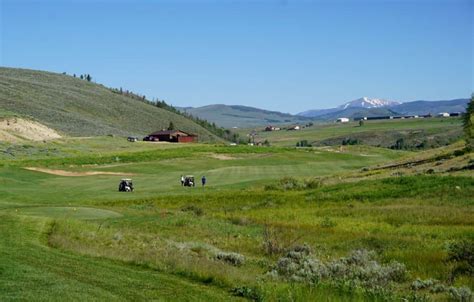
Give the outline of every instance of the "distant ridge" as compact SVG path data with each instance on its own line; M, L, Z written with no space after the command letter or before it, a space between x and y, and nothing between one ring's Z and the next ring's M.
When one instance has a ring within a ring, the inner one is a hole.
M311 120L310 118L284 113L256 108L247 106L237 105L214 104L195 108L177 108L182 111L197 117L202 118L215 123L220 126L228 128L237 127L242 128L247 127L262 126L274 124L282 124L305 123Z

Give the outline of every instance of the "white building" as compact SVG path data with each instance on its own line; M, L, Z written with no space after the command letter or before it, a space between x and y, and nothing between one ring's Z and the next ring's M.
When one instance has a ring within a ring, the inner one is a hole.
M443 113L438 113L438 117L449 117L450 115L450 114L446 112L441 112Z
M348 123L350 121L349 118L341 117L342 118L337 118L336 122L341 123Z

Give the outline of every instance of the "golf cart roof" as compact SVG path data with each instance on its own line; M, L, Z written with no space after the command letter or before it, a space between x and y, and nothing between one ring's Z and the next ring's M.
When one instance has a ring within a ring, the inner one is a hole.
M190 177L194 177L194 175L185 175L185 177L192 178Z
M132 181L132 179L126 178L122 179L120 180L122 181Z

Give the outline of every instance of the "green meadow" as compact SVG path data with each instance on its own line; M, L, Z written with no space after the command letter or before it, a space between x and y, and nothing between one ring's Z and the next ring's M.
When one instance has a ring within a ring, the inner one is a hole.
M280 146L262 147L201 144L131 143L118 137L65 138L53 141L14 145L3 143L0 161L0 301L28 300L49 301L79 300L192 301L252 300L257 301L402 301L454 301L468 297L464 292L474 287L474 277L469 272L455 270L459 263L449 260L451 246L464 240L474 240L474 180L471 170L465 169L473 160L470 154L454 154L461 144L442 149L414 152L359 145L341 148L299 148ZM135 192L121 193L117 191L120 178L133 178ZM434 173L407 168L406 163L421 162L438 168ZM422 126L429 128L457 126L458 120L443 121L432 120ZM359 261L357 265L349 264L354 251L367 251L372 258ZM197 187L181 187L180 175L195 175ZM435 280L437 291L424 284L425 280ZM328 274L316 276L315 263ZM199 180L204 174L209 182L203 188ZM339 131L348 125L336 125L331 131ZM403 163L403 170L397 170L396 163ZM306 129L291 138L297 140ZM329 130L322 126L320 135Z

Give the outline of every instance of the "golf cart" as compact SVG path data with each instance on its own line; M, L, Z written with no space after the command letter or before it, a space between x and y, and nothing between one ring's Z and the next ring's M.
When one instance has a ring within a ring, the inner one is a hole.
M119 184L119 189L118 187L119 192L132 192L134 189L132 181L132 179L121 179L120 183Z
M193 187L195 186L195 183L194 176L190 175L188 175L184 177L184 186Z

